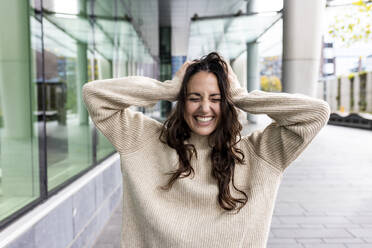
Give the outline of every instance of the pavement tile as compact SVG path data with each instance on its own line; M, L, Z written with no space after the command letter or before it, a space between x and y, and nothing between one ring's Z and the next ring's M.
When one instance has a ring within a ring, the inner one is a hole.
M369 216L361 215L359 216L350 216L346 217L351 223L360 224L371 225L372 228L372 216ZM372 208L372 205L371 206Z
M338 238L325 238L323 239L325 243L343 243L345 244L352 243L350 244L355 243L359 244L362 243L362 244L366 242L362 239L358 238L350 238L346 239Z
M294 239L285 239L275 238L271 238L268 242L268 244L293 244L298 242Z
M323 243L322 241L323 240L318 238L306 239L302 238L298 238L297 240L296 238L297 243L305 244L314 243L318 243L316 244Z
M301 229L277 229L273 230L273 234L278 238L328 238L332 237L345 238L352 238L353 236L348 232L344 229L325 229L313 228L303 229L299 228Z
M347 247L343 244L319 244L321 243L315 244L315 243L313 244L304 244L304 248L345 248Z
M372 238L372 228L348 228L347 230L353 235L356 237L363 237ZM371 246L372 248L372 244L371 242Z
M325 224L323 225L327 228L359 228L362 226L358 224L342 223L332 223L330 224Z
M371 244L346 244L346 247L349 248L371 248L372 246Z
M344 217L340 216L336 216L332 217L328 216L306 216L302 217L296 216L290 217L292 216L287 216L285 217L281 217L279 218L282 223L291 224L295 223L298 224L323 224L342 223L350 223L350 221Z
M271 224L271 228L272 230L284 228L297 228L301 227L297 224L289 224L277 223L273 223L275 224Z
M268 243L267 248L303 248L305 247L300 244L269 244Z

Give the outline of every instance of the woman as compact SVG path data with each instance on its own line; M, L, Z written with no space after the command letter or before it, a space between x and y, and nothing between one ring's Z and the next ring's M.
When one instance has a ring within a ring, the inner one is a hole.
M86 84L83 89L84 100L90 115L96 126L110 141L120 154L123 180L123 221L121 247L245 247L260 248L266 246L276 195L285 169L305 148L326 123L329 117L329 107L326 102L298 94L276 93L268 93L256 90L249 93L241 87L230 66L216 53L212 53L198 60L184 64L173 80L162 82L150 78L138 76L96 81ZM239 136L242 127L238 120L235 106L251 114L268 114L274 121L262 131L258 131L243 137ZM164 125L138 112L130 110L129 106L151 106L160 100L177 101L175 108Z

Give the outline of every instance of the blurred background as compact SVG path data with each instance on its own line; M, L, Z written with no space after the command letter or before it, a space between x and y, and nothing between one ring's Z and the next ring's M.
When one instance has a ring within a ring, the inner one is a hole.
M269 247L372 247L372 194L371 190L372 162L372 0L366 0L147 0L1 0L0 16L0 247L92 247L94 242L108 245L117 238L105 233L99 242L110 218L120 206L122 188L118 155L105 137L94 128L82 101L81 91L83 84L93 80L134 75L148 76L162 81L170 79L185 61L196 59L213 51L217 51L230 62L242 85L249 91L257 89L275 92L301 93L327 101L331 105L332 114L328 125L310 148L296 163L298 170L289 168L278 198L269 239ZM163 122L172 108L172 102L161 101L153 108L133 108ZM244 114L241 122L247 121L247 132L262 128L271 120ZM334 189L321 196L316 195L326 189ZM120 236L120 232L111 230L111 235ZM110 226L119 229L120 223L116 222Z

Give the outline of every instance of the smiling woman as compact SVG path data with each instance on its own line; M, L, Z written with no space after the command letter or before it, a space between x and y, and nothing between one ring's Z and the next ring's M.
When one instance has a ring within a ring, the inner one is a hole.
M85 103L95 125L110 141L120 154L123 179L123 224L122 247L240 247L261 248L266 247L275 200L284 170L297 158L326 123L329 117L329 107L326 102L299 94L271 93L256 90L249 92L242 88L230 66L216 53L211 53L200 59L185 63L172 80L161 82L147 77L135 76L90 82L83 87L83 94ZM237 107L252 114L266 114L274 120L264 130L240 137L242 126L238 120ZM160 100L178 101L165 123L160 123L140 113L130 110L130 106L151 106Z
M213 177L217 180L219 189L218 201L222 209L229 210L240 209L247 202L247 197L246 193L237 189L233 183L233 188L245 197L237 199L231 196L229 185L230 179L234 174L235 162L243 163L244 159L244 154L236 146L240 139L240 132L243 128L238 120L238 114L232 103L230 84L228 80L228 66L224 60L216 53L212 52L198 60L184 64L175 77L183 78L177 98L178 100L177 105L165 123L160 136L160 140L176 150L179 157L179 166L177 171L168 174L172 175L166 186L161 189L170 189L176 180L195 173L190 161L193 155L197 156L197 152L194 144L185 144L185 141L195 139L202 140L211 148L213 147L211 155ZM236 206L240 203L240 207Z

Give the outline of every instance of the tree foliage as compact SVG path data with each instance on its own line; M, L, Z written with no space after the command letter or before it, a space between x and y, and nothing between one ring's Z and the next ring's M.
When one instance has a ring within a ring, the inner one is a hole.
M367 42L372 40L372 33L371 35L372 27L372 0L360 0L353 3L351 8L346 14L339 16L335 16L334 20L329 26L328 31L331 36L336 39L341 41L347 46L357 42L363 41Z
M274 92L280 92L282 91L282 87L281 82L279 78L275 76L269 76L271 77L265 76L261 76L260 82L261 88L263 91Z

